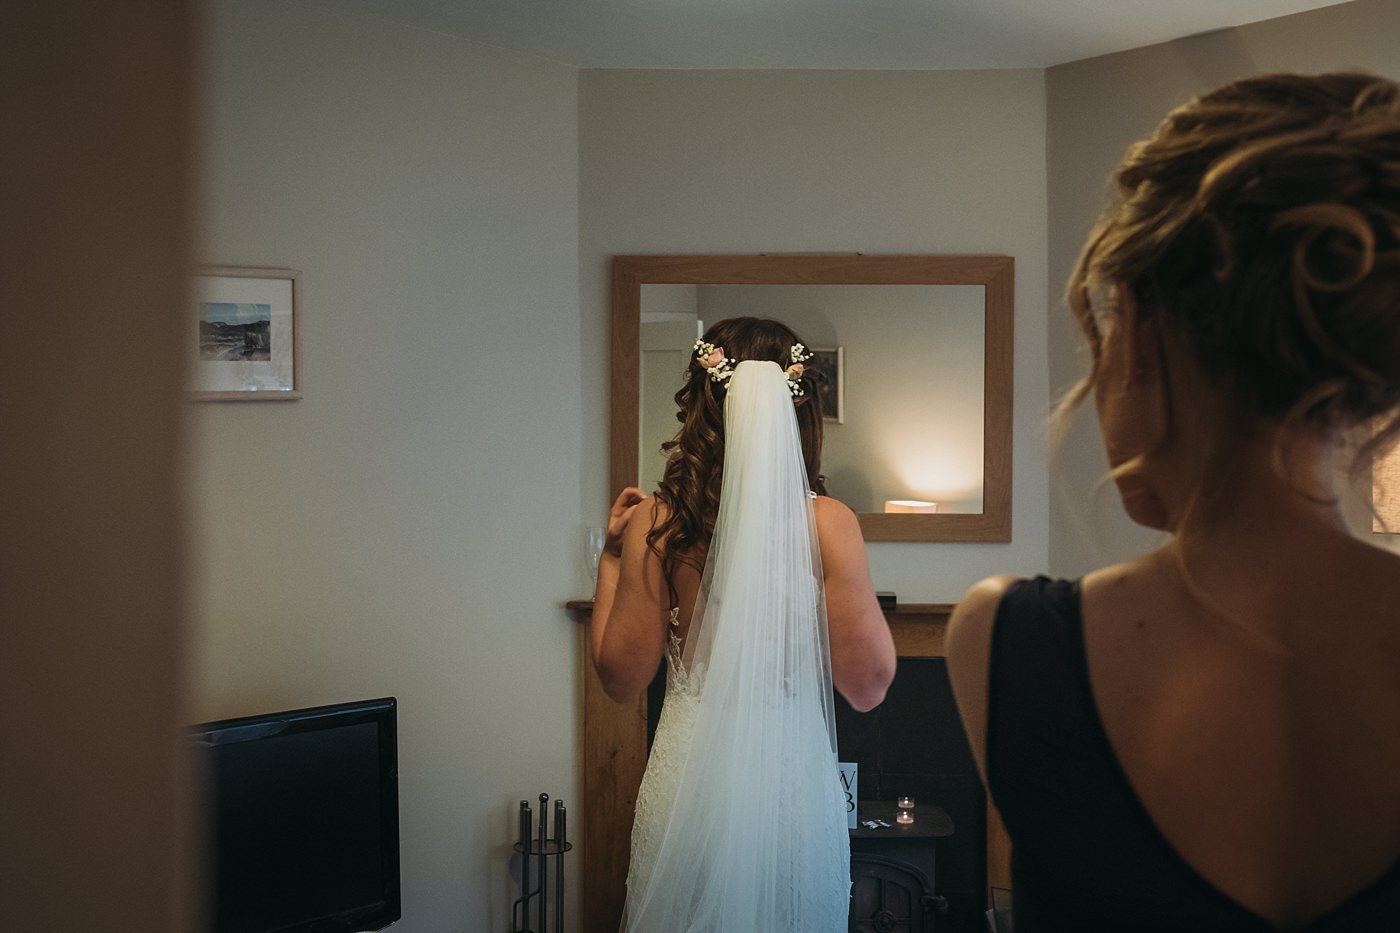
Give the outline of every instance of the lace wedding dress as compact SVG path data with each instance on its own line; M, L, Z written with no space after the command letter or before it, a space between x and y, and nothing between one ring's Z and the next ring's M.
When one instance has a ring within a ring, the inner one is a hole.
M636 807L624 925L625 933L838 933L846 930L849 901L849 843L835 748L830 663L819 552L791 396L783 370L776 363L744 361L729 380L725 405L726 452L719 512L684 650L673 633L667 653L668 675L666 697Z

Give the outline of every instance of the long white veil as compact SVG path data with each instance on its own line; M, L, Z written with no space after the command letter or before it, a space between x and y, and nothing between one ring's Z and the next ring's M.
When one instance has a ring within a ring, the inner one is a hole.
M649 871L633 873L645 879L643 890L629 890L626 930L662 933L835 933L846 930L849 890L849 844L837 766L830 660L819 551L794 408L784 371L775 362L741 361L728 382L725 406L725 457L718 515L678 675L685 679L685 696L667 700L694 703L690 740L655 861Z

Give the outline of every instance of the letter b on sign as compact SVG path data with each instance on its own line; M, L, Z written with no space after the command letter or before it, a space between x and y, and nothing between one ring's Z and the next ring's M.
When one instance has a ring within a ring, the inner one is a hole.
M857 781L858 763L838 762L843 798L846 811L848 828L854 828L857 824Z

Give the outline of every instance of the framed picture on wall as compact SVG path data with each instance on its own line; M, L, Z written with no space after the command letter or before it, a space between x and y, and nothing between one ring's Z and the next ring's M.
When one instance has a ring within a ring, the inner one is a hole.
M844 423L844 346L833 348L815 348L811 349L812 359L807 362L825 375L820 391L824 419L838 423Z
M1400 444L1378 457L1372 462L1372 531L1377 534L1400 535Z
M297 317L299 313L299 272L290 269L202 266L195 271L192 292L194 374L192 390L197 400L293 400L301 398L298 374Z

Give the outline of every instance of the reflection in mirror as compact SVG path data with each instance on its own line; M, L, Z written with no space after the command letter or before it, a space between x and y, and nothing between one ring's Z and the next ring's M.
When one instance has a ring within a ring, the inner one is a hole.
M771 256L615 256L612 269L611 478L615 490L635 483L654 490L665 466L659 447L678 430L674 393L682 383L696 337L720 319L746 315L781 319L804 338L832 380L823 399L826 424L823 465L829 493L857 511L866 540L947 541L1009 541L1011 532L1011 444L1013 260L1004 256Z
M684 381L694 339L717 320L741 316L779 319L795 330L817 354L812 362L828 377L822 406L826 417L822 465L828 493L857 512L886 512L901 508L886 502L923 503L902 508L947 513L981 513L983 456L983 285L690 285L658 284L642 286L639 478L643 490L655 490L666 464L660 445L678 430L674 394Z

